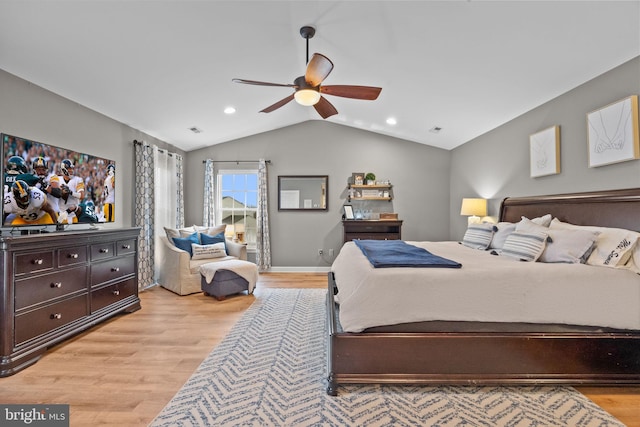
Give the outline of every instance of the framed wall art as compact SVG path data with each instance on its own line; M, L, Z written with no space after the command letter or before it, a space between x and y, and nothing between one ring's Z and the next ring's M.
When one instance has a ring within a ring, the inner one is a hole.
M364 179L365 175L362 171L362 173L361 173L356 172L352 173L352 184L357 185L363 185L364 183Z
M640 158L640 142L638 122L638 95L633 95L587 114L588 138L588 151L589 167L596 167Z
M556 125L546 129L530 135L530 169L531 177L538 177L560 173L560 127Z

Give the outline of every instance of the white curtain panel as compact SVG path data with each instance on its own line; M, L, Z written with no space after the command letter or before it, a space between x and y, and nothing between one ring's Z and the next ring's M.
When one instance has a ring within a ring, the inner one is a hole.
M171 228L180 228L183 226L178 221L177 185L176 160L175 156L155 146L153 147L154 161L154 193L155 201L154 216L155 222L154 226L155 230L156 241L158 241L157 236L165 234L164 227ZM159 253L155 251L155 277L157 280L160 264Z

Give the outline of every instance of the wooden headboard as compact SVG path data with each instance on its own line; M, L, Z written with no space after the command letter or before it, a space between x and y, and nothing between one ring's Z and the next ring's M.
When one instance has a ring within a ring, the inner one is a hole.
M524 216L530 218L538 217L548 213L562 221L578 225L587 225L623 228L640 232L640 188L564 194L543 196L521 197L508 197L502 201L500 211L500 221L517 222Z

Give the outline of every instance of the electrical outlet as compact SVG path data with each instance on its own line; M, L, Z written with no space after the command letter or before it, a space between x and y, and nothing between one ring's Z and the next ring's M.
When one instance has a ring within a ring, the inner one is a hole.
M329 250L329 256L334 256L334 249L332 248L330 249Z
M322 249L318 249L318 256L320 256L324 255L324 250Z

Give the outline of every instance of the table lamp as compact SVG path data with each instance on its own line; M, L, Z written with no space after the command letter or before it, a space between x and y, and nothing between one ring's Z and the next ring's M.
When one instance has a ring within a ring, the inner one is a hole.
M468 224L475 224L481 222L481 217L487 216L487 200L480 198L463 198L462 203L460 215L468 216Z

